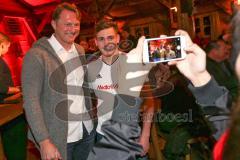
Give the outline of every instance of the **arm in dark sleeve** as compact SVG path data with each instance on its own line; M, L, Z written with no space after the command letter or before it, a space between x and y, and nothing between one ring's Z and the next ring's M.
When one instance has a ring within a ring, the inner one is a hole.
M0 59L0 93L5 94L7 94L8 90L8 88L12 85L11 74L9 68L5 68L8 67L4 61L2 60L4 59Z
M140 155L143 151L142 147L137 140L141 134L141 130L138 124L138 119L139 107L141 106L142 100L138 98L125 95L116 95L115 98L115 109L113 110L112 119L105 122L102 126L102 131L104 132L104 136L99 142L95 144L93 149L90 153L88 160L117 160L119 159L124 160L135 159L135 155Z
M225 112L229 112L229 108L228 107L231 100L231 97L228 90L224 87L218 85L216 81L212 78L206 85L199 87L195 87L190 84L189 87L196 99L198 104L202 106L203 108L209 106L215 106L221 110Z
M4 77L5 75L0 73L0 93L5 94L7 94L9 86L7 85L6 85Z
M24 107L27 120L34 137L38 143L43 140L47 139L49 136L47 128L45 124L45 123L42 111L42 107L40 102L41 100L41 96L42 88L44 77L44 69L42 65L37 58L37 57L31 54L26 54L23 65L22 74L22 85L24 102L23 107Z

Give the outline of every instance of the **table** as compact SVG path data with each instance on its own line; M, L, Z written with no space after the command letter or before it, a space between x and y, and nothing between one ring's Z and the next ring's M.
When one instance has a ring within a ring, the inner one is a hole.
M5 124L14 119L22 114L23 114L22 102L14 104L0 104L0 126L4 125Z

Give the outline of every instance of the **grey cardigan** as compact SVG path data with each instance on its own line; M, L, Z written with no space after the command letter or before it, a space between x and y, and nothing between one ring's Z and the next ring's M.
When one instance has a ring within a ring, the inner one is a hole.
M24 58L22 73L22 85L24 102L23 107L24 107L27 120L30 127L29 138L37 144L41 141L48 138L56 145L62 156L66 160L67 140L68 122L67 122L69 114L68 115L67 98L67 85L63 84L66 77L66 72L64 67L62 63L49 43L45 37L38 40L28 52ZM87 85L83 90L84 92L86 108L90 110L92 106L89 93ZM84 51L79 45L75 45L80 55L84 55ZM81 58L81 63L84 64L84 58ZM90 112L91 118L93 116Z

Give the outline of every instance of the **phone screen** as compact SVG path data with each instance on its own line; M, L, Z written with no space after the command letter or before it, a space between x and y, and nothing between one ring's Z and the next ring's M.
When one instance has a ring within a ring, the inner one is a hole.
M163 38L155 39L151 40L151 39L147 41L148 52L149 62L154 62L169 61L175 59L182 58L181 51L181 38L179 37L165 37L167 38Z

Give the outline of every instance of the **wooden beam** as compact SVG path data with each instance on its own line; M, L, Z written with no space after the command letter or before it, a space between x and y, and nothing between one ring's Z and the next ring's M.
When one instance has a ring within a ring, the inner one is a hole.
M102 15L103 11L101 8L101 6L99 0L95 0L96 8L98 14L98 18Z
M151 17L161 23L162 22L167 20L168 19L162 16L154 15L152 16ZM169 22L170 24L170 19Z
M171 8L171 0L155 0L158 4L166 6L167 8Z
M38 32L38 33L42 32L42 31L44 28L46 24L49 24L47 23L51 21L51 16L52 12L48 12L44 14L44 17L43 17L41 22L37 28Z
M99 19L103 18L105 14L106 15L107 14L110 9L111 11L111 9L116 1L117 0L110 0L112 1L108 4L109 5L105 7L107 8L103 9L103 11L100 16ZM112 17L112 16L111 15L111 17Z
M33 9L33 13L37 15L41 14L45 14L46 13L51 12L55 9L57 4L49 4L51 5L40 6L42 7L37 7Z
M150 16L151 17L157 16L155 15L160 14L159 12L149 11L150 12L146 12L141 14L138 14L140 13L129 15L118 17L113 17L115 16L111 17L115 20L125 20L123 21L128 20L136 19L148 17ZM160 17L157 19L160 20ZM165 18L161 19L164 20L164 19Z

